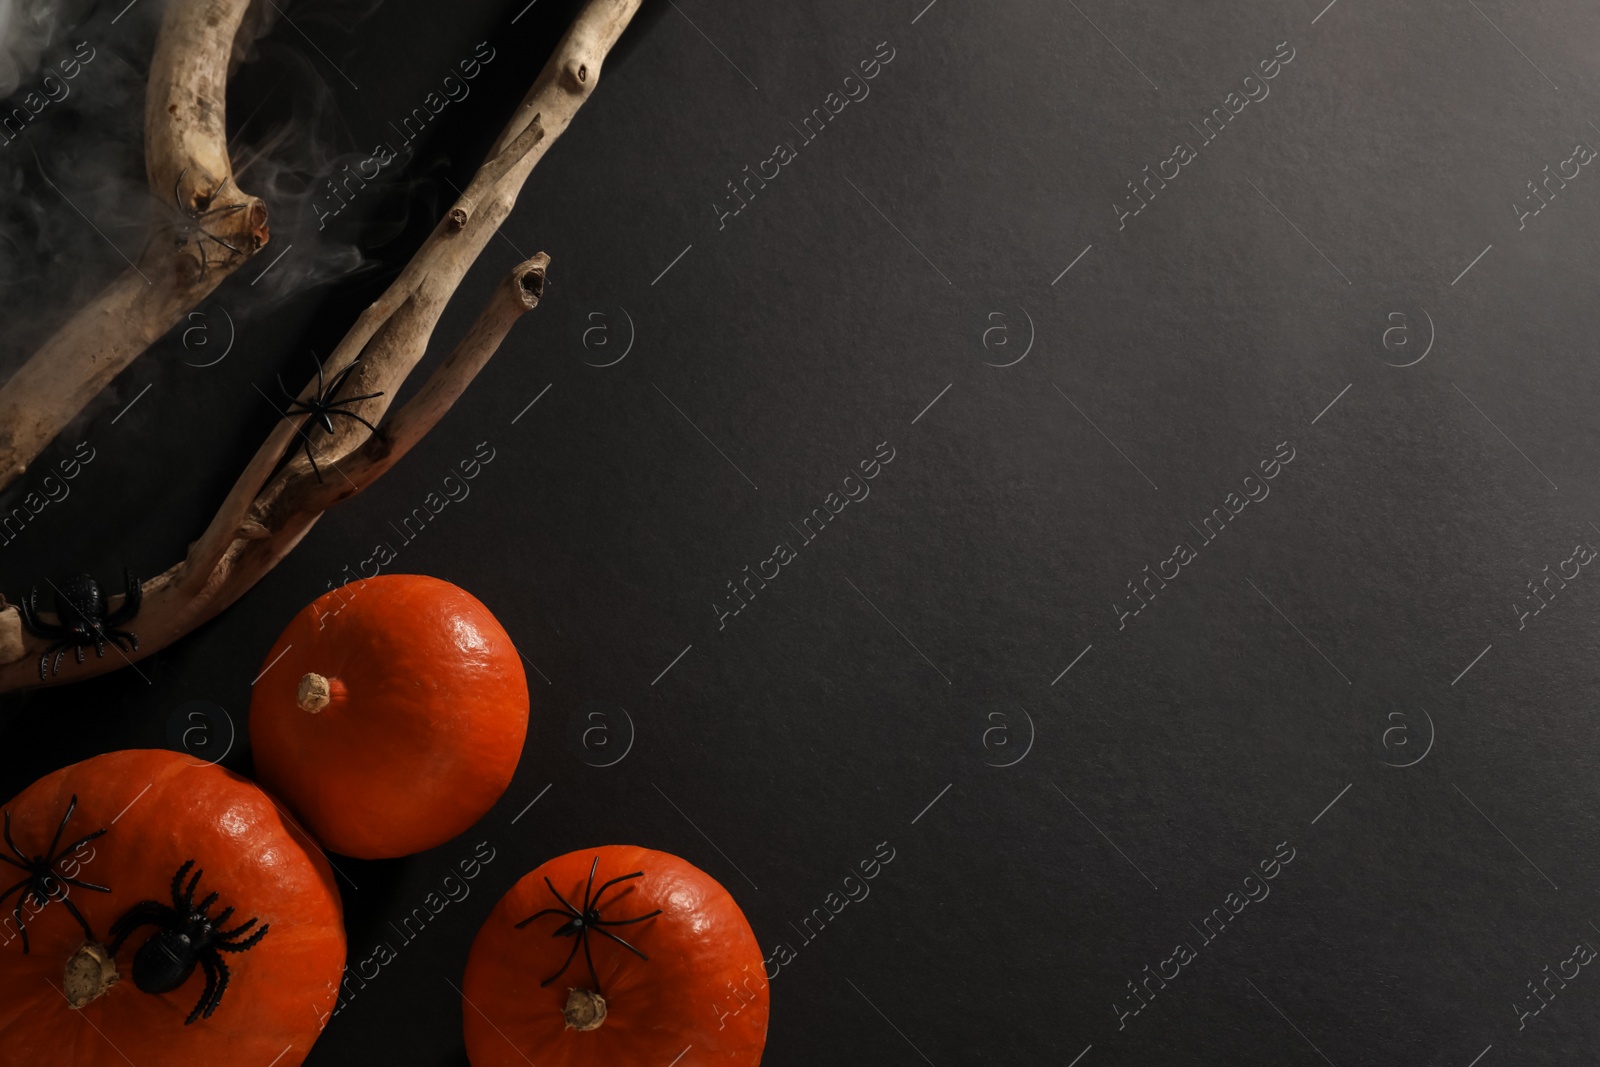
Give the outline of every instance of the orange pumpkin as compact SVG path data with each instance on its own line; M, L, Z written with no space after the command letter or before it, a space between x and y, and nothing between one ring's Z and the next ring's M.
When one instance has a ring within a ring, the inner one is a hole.
M6 897L0 915L0 1062L55 1067L193 1067L200 1064L269 1064L294 1067L304 1060L335 1004L346 950L340 901L329 864L315 844L258 787L221 768L166 751L130 750L101 755L46 775L5 806L8 863L0 863L0 890L28 877L27 864L43 862L46 894L32 896L26 883ZM108 950L117 921L152 903L170 904L174 874L182 868L199 886L195 903L230 930L254 919L234 945L255 939L247 950L223 952L228 980L214 997L206 976L216 965L198 966L170 991L151 995L134 976L134 963L162 931L136 923L114 955ZM197 1014L198 1001L210 1001L210 1015Z
M297 614L269 652L251 698L250 732L257 775L265 787L285 799L328 850L360 858L391 858L430 849L466 831L492 807L511 782L526 736L529 702L525 673L511 638L485 606L462 589L439 579L417 575L384 575L328 592Z
M634 846L606 846L553 858L518 881L497 904L474 941L463 982L465 1042L472 1067L587 1067L673 1063L692 1045L694 1065L753 1067L760 1063L768 1024L769 996L762 955L749 924L733 898L712 877L677 856Z

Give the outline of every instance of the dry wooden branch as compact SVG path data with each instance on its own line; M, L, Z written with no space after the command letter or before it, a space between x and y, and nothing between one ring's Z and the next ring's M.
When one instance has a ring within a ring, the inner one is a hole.
M225 100L230 51L250 0L171 0L164 14L151 67L145 111L146 168L151 192L166 208L136 262L61 327L0 390L0 488L21 474L45 446L137 356L162 336L268 241L266 205L235 187L226 144Z
M297 490L296 510L322 510L357 493L390 468L440 420L493 355L520 315L536 307L542 296L550 256L540 252L514 269L502 282L466 334L410 400L389 418L338 466L339 477L328 476L319 481L301 474L284 491Z
M325 363L335 373L360 357L342 392L346 395L384 394L351 408L379 426L375 435L355 420L338 420L334 436L318 433L318 465L327 472L319 480L304 457L292 453L302 419L283 419L270 433L184 561L144 584L142 611L128 626L140 636L140 649L129 656L90 657L84 665L68 664L45 684L76 680L113 670L169 645L234 602L293 548L330 505L355 494L395 463L445 412L490 357L516 319L540 299L548 258L541 254L517 266L458 345L409 403L380 423L398 389L425 352L436 323L464 275L509 212L530 172L593 91L604 59L640 5L640 0L588 0L491 150L481 171L497 178L468 185L477 195L446 214L383 296L364 311ZM23 632L15 660L0 666L0 692L41 684L36 661L48 643ZM16 608L0 610L0 658L7 656L7 632L16 630ZM314 380L301 394L302 400L314 394Z

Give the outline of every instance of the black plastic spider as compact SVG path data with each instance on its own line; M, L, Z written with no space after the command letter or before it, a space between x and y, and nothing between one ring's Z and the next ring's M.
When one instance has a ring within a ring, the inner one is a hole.
M69 897L69 886L107 893L110 888L63 875L55 869L58 863L83 845L106 833L106 828L99 829L62 848L58 848L62 835L76 808L78 797L73 795L49 848L45 853L30 857L15 844L11 834L11 814L9 810L4 811L4 840L17 858L0 853L0 860L27 872L27 876L0 893L0 902L21 889L13 914L21 936L24 955L29 953L29 941L22 913L23 907L31 902L41 909L54 899L63 903L82 928L87 939L95 940L92 929Z
M214 208L210 206L222 192L231 179L226 176L210 194L197 194L192 207L184 202L181 193L182 182L187 173L187 167L179 174L174 186L174 201L176 209L173 225L175 246L182 247L194 240L199 267L199 282L204 280L209 263L203 241L210 240L236 255L245 255L243 251L205 228L204 220L217 216L230 214L244 209L246 204L235 204Z
M384 395L382 391L335 400L339 390L360 361L359 355L325 383L322 362L312 353L317 369L318 384L316 393L309 399L301 400L287 390L279 374L278 381L280 389L289 401L286 417L302 414L309 416L299 429L305 454L320 482L322 477L314 458L306 428L314 423L330 436L336 433L331 416L338 415L354 419L376 433L378 429L359 414L343 409L347 405Z
M132 968L133 983L143 992L160 995L178 989L188 980L198 963L206 973L206 986L200 999L185 1021L185 1025L210 1017L219 1005L231 977L221 952L242 953L254 947L267 934L270 924L262 925L242 941L238 939L258 923L255 917L228 931L220 928L235 912L231 905L212 918L206 914L219 897L214 891L196 905L194 894L203 871L196 871L186 887L182 881L196 861L188 860L178 869L171 886L172 906L149 900L134 905L113 923L110 932L115 938L109 950L113 957L134 930L148 924L159 928L136 952Z
M554 931L552 937L568 936L576 938L573 948L559 970L541 983L541 988L548 986L562 975L571 963L581 945L584 951L596 995L602 993L588 942L588 933L592 930L618 943L644 960L650 957L604 927L639 923L662 914L661 908L640 917L620 920L603 919L600 912L600 899L609 888L622 882L643 876L643 871L638 871L611 879L590 896L599 859L596 855L586 886L583 909L575 909L555 888L547 876L544 882L563 907L544 909L515 925L519 929L546 915L552 914L566 916L569 920Z
M72 649L79 665L85 661L84 649L93 644L97 657L103 657L107 639L120 646L125 641L132 652L138 650L138 637L131 632L117 627L137 617L142 601L142 587L129 570L125 570L125 598L120 606L107 613L109 596L99 582L89 574L76 575L55 587L54 605L58 623L47 623L38 616L36 586L32 588L27 598L18 605L23 623L33 635L53 641L40 656L39 667L41 679L47 678L47 663L52 652L57 654L49 673L58 674L61 661L68 649Z

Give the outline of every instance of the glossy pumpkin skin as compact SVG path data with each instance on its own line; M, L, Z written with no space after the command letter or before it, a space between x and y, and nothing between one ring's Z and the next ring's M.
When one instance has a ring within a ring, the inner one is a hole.
M528 689L519 654L508 634L484 605L462 589L439 579L418 575L383 575L324 594L293 618L264 660L265 673L253 688L249 725L256 772L263 785L286 801L328 850L359 858L392 858L430 849L464 832L489 811L511 782L526 737L529 705ZM331 702L318 713L307 712L296 702L301 679L312 672L330 680Z
M128 750L97 756L41 778L8 804L14 840L29 857L46 850L74 793L80 802L62 838L63 845L104 826L109 832L79 850L78 878L111 887L110 894L72 888L70 897L103 943L114 920L142 899L167 903L173 874L190 858L202 869L201 894L220 893L213 913L232 905L241 919L256 915L272 929L251 951L226 956L232 978L214 1015L187 1026L183 1022L203 992L206 978L200 968L176 991L156 996L138 990L130 975L134 954L155 930L148 927L132 935L117 953L120 982L80 1010L70 1008L63 992L63 966L84 941L82 930L59 901L50 903L26 922L31 952L25 956L10 920L16 897L7 900L0 932L0 1063L48 1067L192 1067L204 1064L253 1064L295 1067L304 1060L335 1004L346 953L341 906L332 870L320 850L256 785L218 767L164 750ZM5 866L0 887L11 884Z
M654 1064L664 1067L692 1044L685 1066L754 1067L761 1061L769 1015L769 994L761 950L738 904L717 881L679 857L635 846L605 846L558 856L522 878L500 900L474 940L463 981L465 1042L472 1067L584 1067ZM551 936L564 920L548 915L519 930L514 924L547 907L559 906L544 883L545 876L575 908L580 908L594 857L600 857L594 888L619 875L643 870L644 877L614 887L600 903L603 919L631 918L660 908L664 913L643 923L608 928L651 957L646 962L606 938L590 935L589 944L607 1006L605 1023L591 1032L567 1028L562 1011L570 987L589 988L591 978L581 950L566 971L545 989L539 983L556 972L574 945L570 938Z

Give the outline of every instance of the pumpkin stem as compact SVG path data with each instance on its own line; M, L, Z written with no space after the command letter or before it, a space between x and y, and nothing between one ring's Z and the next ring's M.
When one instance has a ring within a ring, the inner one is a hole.
M298 685L296 700L297 704L302 710L315 714L325 709L331 701L333 693L332 682L327 678L314 672L309 672L303 676Z
M608 1011L605 999L599 994L585 989L571 988L563 1012L567 1027L581 1031L591 1031L603 1026Z
M67 960L64 973L64 991L72 1008L80 1009L107 992L120 980L114 959L105 947L93 940L88 940Z

